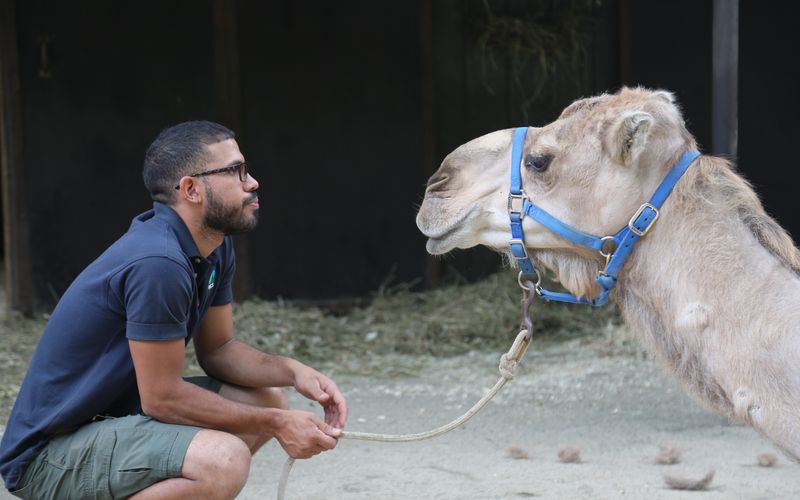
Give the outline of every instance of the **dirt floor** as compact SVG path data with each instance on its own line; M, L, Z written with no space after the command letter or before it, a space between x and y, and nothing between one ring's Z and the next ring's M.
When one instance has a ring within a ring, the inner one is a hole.
M421 443L378 443L342 440L336 450L294 465L285 497L289 499L512 499L516 498L657 499L777 499L800 498L798 469L755 432L710 414L693 402L652 362L634 353L610 353L594 342L574 341L528 353L516 378L478 416L451 434ZM497 379L496 354L476 353L455 358L432 360L415 377L385 381L351 376L340 380L351 407L350 430L393 433L420 432L447 422L467 410ZM240 499L276 498L276 485L285 456L276 444L255 457L249 482ZM674 491L665 486L664 475L696 480L713 470L716 474L706 491ZM680 449L679 462L669 466L655 464L662 446ZM568 446L580 449L581 463L560 463L558 452ZM779 458L773 467L758 466L758 455L772 452Z
M442 437L419 443L378 443L342 440L336 450L295 464L287 490L286 499L513 499L517 498L658 499L769 499L800 498L798 469L755 432L712 415L690 399L618 329L608 329L591 336L559 342L540 342L531 349L519 369L518 376L466 426ZM391 433L420 432L445 423L465 412L497 379L498 352L473 351L453 357L382 355L363 360L364 365L392 368L361 374L352 365L339 374L334 364L327 367L348 397L351 414L347 430ZM277 482L286 456L277 444L271 443L254 458L250 480L239 499L276 498ZM32 335L23 333L13 349L6 345L0 355L0 370L5 378L2 414L3 423L20 374L32 350ZM665 474L696 480L715 470L713 480L706 491L674 491L665 486ZM670 465L655 464L661 446L679 448L678 464ZM558 452L568 446L580 449L580 463L561 463ZM773 467L758 466L758 455L772 452L779 458ZM18 330L41 328L41 322L14 326ZM304 401L292 396L294 407L311 407ZM13 498L3 491L0 499Z

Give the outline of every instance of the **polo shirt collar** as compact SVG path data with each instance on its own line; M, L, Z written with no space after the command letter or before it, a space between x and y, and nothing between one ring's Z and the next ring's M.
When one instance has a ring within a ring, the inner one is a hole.
M177 212L167 205L158 202L154 202L154 207L155 217L163 220L168 223L175 233L180 246L182 250L189 258L193 259L199 257L205 260L204 256L201 255L186 225Z

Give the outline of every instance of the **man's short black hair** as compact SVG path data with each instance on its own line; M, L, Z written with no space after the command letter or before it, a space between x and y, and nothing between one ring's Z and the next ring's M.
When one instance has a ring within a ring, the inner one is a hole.
M174 201L176 194L174 187L184 175L195 172L204 165L208 155L207 146L226 140L235 138L234 132L223 126L213 122L200 120L184 122L163 130L148 148L145 154L143 173L144 183L154 201L170 204Z

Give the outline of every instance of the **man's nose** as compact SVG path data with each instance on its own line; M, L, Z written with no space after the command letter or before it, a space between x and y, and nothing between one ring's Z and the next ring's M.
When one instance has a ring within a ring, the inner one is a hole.
M248 172L248 176L247 179L245 183L245 188L248 192L250 191L254 191L258 189L259 185L258 181L250 174Z

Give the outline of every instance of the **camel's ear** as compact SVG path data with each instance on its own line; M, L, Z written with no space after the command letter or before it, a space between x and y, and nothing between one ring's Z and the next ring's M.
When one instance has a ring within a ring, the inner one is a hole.
M617 159L622 163L626 165L632 165L636 160L638 156L644 149L646 144L653 118L651 114L641 111L633 111L625 114L616 124L612 135L612 140L614 144L613 150L617 152Z
M664 90L656 90L655 92L655 96L665 100L666 101L671 104L675 104L677 100L672 92Z

